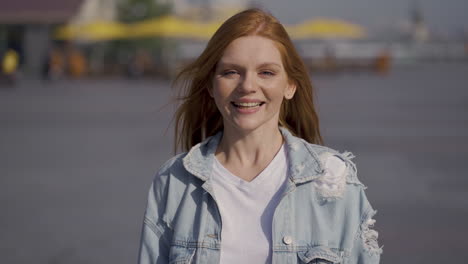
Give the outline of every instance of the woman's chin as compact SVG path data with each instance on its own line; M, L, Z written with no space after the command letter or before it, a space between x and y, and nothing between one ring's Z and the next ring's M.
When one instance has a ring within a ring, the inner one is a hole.
M238 118L240 119L236 119L230 124L233 125L229 128L236 130L237 132L246 133L254 131L260 129L272 127L269 124L269 122L265 122L261 120L255 119L248 119Z

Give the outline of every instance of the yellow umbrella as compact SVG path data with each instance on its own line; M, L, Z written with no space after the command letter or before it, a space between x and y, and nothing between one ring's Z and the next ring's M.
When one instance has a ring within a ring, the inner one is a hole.
M186 38L207 39L212 36L221 23L212 22L208 23L202 23L181 19L174 16L166 16L158 18L152 19L130 25L127 37L131 38L134 37L141 37L160 36L165 37Z
M118 38L122 38L126 37L128 29L127 25L115 22L96 21L91 23L83 24L71 24L60 27L55 31L55 38L64 40L65 39L71 39L90 40L94 41L105 40L109 40Z
M366 32L365 29L358 25L338 20L324 19L307 20L299 25L289 26L286 28L291 37L295 39L322 38L362 38L366 36Z
M77 39L94 41L158 36L162 37L185 38L200 39L204 40L209 39L220 26L222 22L209 22L205 23L186 20L172 16L165 16L131 24L124 24L116 22L108 22L98 21L82 25L72 24L59 27L55 33L55 39ZM314 20L309 20L297 25L285 26L292 39L327 38L361 38L366 36L366 30L358 25L342 21L327 19L318 19Z

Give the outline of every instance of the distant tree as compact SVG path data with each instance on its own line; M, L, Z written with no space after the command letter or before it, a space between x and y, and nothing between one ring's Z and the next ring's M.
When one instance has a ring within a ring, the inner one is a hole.
M157 17L171 13L172 7L169 3L161 3L156 0L120 0L118 7L118 20L125 23L131 23Z
M142 38L114 40L112 45L112 47L108 57L111 60L116 60L119 65L131 66L138 54L144 53L151 57L145 58L152 62L160 68L165 68L164 54L167 50L167 46L173 45L169 40L155 36L150 36ZM156 0L118 0L117 11L117 18L120 23L135 23L150 19L156 18L161 16L168 15L172 12L172 6L169 1L164 1L164 2Z

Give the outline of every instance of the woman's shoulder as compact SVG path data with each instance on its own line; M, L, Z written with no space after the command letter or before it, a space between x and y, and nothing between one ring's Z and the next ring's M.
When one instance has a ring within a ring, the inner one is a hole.
M183 163L183 159L187 154L186 152L175 155L163 163L156 172L153 179L153 183L160 186L165 185L168 181L177 181L184 182L186 181L182 178L186 178L187 173L184 167ZM175 178L174 180L170 179Z
M335 149L325 146L306 143L313 149L322 165L323 171L321 175L313 181L315 188L321 199L325 201L340 201L349 210L355 209L363 219L368 218L376 213L367 199L366 192L367 187L359 180L356 165L353 160L355 158L354 154L348 151L341 152Z
M183 159L187 154L187 152L183 152L175 155L163 163L158 170L157 174L164 175L169 173L170 171L175 169L182 165L182 161Z
M299 148L303 147L314 157L310 162L316 163L319 168L320 173L314 178L312 182L320 198L324 200L345 200L354 197L360 196L363 191L367 188L358 178L357 169L356 165L353 160L355 157L353 153L349 151L341 151L325 146L310 143L302 139L294 143L300 143L292 148L296 147L299 152L304 152L299 150Z
M319 162L325 174L330 178L344 180L346 183L359 185L363 185L361 181L358 179L356 163L354 161L355 156L352 152L348 151L340 151L336 149L326 146L309 143L304 141L308 148L312 151Z

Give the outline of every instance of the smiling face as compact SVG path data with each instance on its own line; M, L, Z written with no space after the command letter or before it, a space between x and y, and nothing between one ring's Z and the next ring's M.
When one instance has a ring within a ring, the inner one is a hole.
M288 77L283 66L281 55L275 44L272 40L259 36L245 36L234 40L228 45L216 67L211 94L223 118L224 129L233 129L243 133L259 129L274 129L278 127L279 112L284 98L289 99L293 97L296 87L288 82Z

